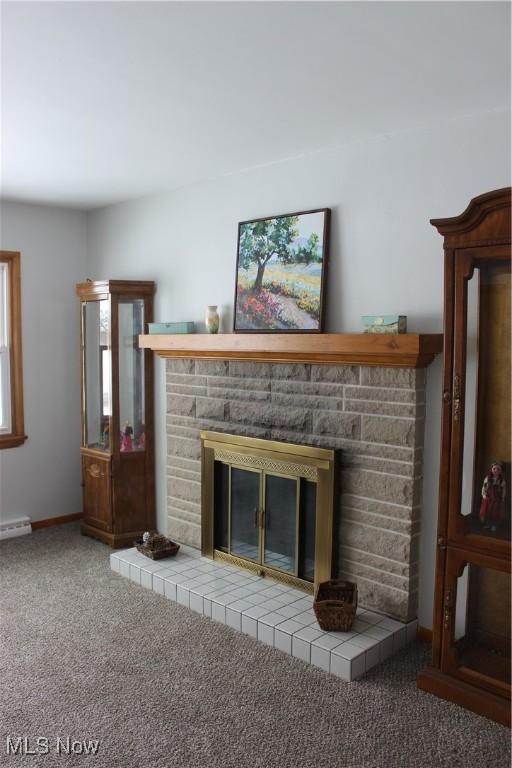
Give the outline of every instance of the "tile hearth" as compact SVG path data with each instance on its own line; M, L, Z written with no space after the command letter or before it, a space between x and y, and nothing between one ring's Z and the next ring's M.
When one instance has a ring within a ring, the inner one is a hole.
M267 577L262 577L229 565L203 558L198 550L183 545L175 558L153 562L133 548L112 553L110 559L112 570L153 591L179 603L201 614L335 675L346 681L353 681L398 651L416 636L417 620L405 624L359 607L351 632L323 632L319 627L312 608L313 596Z

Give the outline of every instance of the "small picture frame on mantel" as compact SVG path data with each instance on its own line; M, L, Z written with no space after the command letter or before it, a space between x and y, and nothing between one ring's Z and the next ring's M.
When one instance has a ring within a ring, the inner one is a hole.
M319 209L239 222L234 317L234 333L318 333L323 331L325 310L325 290L329 243L330 208Z

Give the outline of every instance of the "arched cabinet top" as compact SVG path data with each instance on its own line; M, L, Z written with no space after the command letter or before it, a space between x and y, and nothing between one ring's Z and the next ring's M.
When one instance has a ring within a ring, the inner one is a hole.
M461 214L455 217L439 219L431 219L431 223L444 238L444 248L455 248L497 244L508 244L511 240L511 188L508 187L486 193L472 199L465 211Z

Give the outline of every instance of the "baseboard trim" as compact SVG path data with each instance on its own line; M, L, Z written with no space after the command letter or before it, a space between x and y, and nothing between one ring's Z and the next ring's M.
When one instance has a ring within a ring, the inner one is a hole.
M432 630L422 626L418 625L416 634L417 638L432 643Z
M27 515L25 517L14 520L0 522L0 540L4 540L30 534L32 531L30 519Z
M50 518L42 520L34 521L32 523L32 530L56 526L79 520L83 517L82 512L73 514Z

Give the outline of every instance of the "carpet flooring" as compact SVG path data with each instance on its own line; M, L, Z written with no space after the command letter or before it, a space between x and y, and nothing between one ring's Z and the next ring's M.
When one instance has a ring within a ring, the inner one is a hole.
M428 662L428 646L418 641L356 683L347 683L198 615L111 572L108 547L81 536L75 523L0 543L1 613L0 680L0 766L45 766L83 765L110 768L413 768L508 768L510 761L509 730L415 688L415 675ZM6 755L7 737L27 736L33 750L37 736L49 738L49 754L32 756ZM100 740L95 756L56 754L57 738Z

